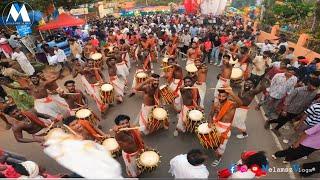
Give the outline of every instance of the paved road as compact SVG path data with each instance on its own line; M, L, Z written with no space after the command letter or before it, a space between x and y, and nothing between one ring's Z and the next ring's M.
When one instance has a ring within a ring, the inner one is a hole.
M254 104L252 104L247 119L247 125L249 136L247 139L239 140L234 136L238 133L236 130L232 130L232 135L229 140L225 154L220 165L216 169L209 164L215 159L211 150L205 150L210 157L206 164L210 172L210 177L215 179L217 169L227 167L232 163L238 161L241 153L246 150L261 150L266 151L269 157L273 153L278 150L278 148L271 133L263 129L264 120L260 111L253 110ZM153 172L144 174L140 177L149 178L172 178L168 172L170 159L179 154L186 153L193 148L202 148L198 140L194 134L181 134L177 137L172 136L177 121L176 114L169 107L170 121L170 126L169 130L163 130L154 134L144 137L145 141L147 145L158 150L162 156L160 166ZM57 173L62 172L69 172L60 166L54 161L45 155L41 149L40 145L35 143L29 144L16 143L11 131L0 130L0 137L1 147L24 155L28 158L46 167L49 172ZM126 97L123 104L112 107L104 117L101 123L103 130L107 132L113 125L113 121L116 116L121 113L130 115L133 121L135 119L140 109L142 101L141 95L137 95L130 98ZM214 87L216 83L216 78L219 71L219 68L210 65L207 83L207 87ZM208 90L205 101L205 108L206 114L208 114L213 94L213 90ZM267 178L274 178L289 179L289 174L287 173L268 173ZM285 167L282 163L276 162L270 159L270 167ZM119 162L123 164L122 158L118 158ZM131 76L132 78L134 70L132 68ZM71 78L68 75L64 80ZM62 85L63 81L59 81L59 84Z

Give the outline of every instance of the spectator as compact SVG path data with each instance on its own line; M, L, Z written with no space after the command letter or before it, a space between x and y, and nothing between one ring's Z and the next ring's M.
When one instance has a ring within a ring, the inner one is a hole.
M275 159L284 157L285 158L283 162L284 163L288 163L292 161L296 160L309 155L315 151L319 150L320 148L320 140L319 142L320 134L320 125L318 122L318 124L309 129L308 129L300 136L299 140L290 147L289 148L284 150L278 151L274 154L271 156Z

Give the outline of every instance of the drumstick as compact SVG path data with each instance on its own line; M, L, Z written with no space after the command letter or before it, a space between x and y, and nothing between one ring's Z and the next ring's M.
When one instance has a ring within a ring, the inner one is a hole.
M81 136L73 130L68 126L64 124L62 125L66 128L72 133L77 136Z
M77 94L81 94L79 93L64 93L63 94L70 95Z
M183 89L197 89L197 87L183 87Z
M140 129L139 125L138 127L124 128L119 129L119 131L124 131L133 130Z
M161 69L166 69L172 67L172 65L171 65L169 66L168 66L160 68Z
M233 89L231 88L209 88L214 90L216 89L221 90Z

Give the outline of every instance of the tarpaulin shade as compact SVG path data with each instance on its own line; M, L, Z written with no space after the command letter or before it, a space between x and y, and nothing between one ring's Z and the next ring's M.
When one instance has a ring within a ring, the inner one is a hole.
M56 29L64 27L78 26L86 24L84 19L77 18L71 15L65 13L61 13L57 18L57 19L50 21L46 24L38 27L38 30L47 30Z
M186 12L188 14L196 14L197 11L199 7L197 6L199 6L196 0L184 0L185 13Z

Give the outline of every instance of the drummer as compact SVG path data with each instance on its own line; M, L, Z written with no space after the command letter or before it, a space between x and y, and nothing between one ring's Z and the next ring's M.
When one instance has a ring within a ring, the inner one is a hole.
M200 60L196 60L195 62L195 66L196 66L198 70L196 75L197 79L194 85L194 86L198 88L201 100L200 103L200 105L203 109L204 107L204 102L206 91L206 80L207 76L208 68L205 64L202 64Z
M116 98L116 99L119 104L123 102L124 93L125 83L125 82L118 77L116 63L116 58L113 56L107 60L108 72L110 80L110 84L114 87Z
M200 101L200 97L199 92L197 88L192 88L194 84L194 83L191 77L187 76L184 79L184 86L182 87L180 87L180 91L182 98L182 109L179 115L178 116L178 122L176 128L176 129L174 132L174 136L178 136L178 132L184 132L186 131L186 127L187 115L188 110L197 109L202 109L199 105ZM186 89L189 88L191 89Z
M177 45L173 44L173 42L171 39L168 43L168 46L167 44L165 55L167 55L169 57L176 58L177 56Z
M170 68L168 68L168 72L166 72L165 77L169 85L169 89L173 92L176 98L175 97L174 107L177 112L180 112L181 110L181 97L179 93L179 90L183 83L183 75L181 66L179 66L174 58L169 58L168 61Z
M108 108L108 104L104 104L100 96L100 87L105 81L102 74L101 70L97 68L94 68L94 61L91 59L89 59L86 67L85 66L81 72L81 74L84 76L81 76L81 81L84 87L85 87L85 91L93 98L96 103L98 108L100 111L101 112L105 112Z
M193 42L190 49L187 52L187 61L186 65L193 63L194 63L195 60L200 60L202 56L202 53L199 47L198 47L196 42Z
M130 177L135 177L139 176L141 172L138 169L136 160L140 154L144 149L144 143L140 133L139 130L118 131L122 128L129 128L130 126L130 117L126 115L119 115L115 118L115 122L116 126L112 129L116 132L115 137L119 145L122 150L122 156L125 162L127 175Z
M16 105L10 105L12 106L8 106L3 110L4 114L8 115L12 118L7 118L7 122L12 129L15 138L18 142L23 143L28 143L37 142L42 143L44 139L41 135L45 132L41 131L50 125L49 124L56 121L56 119L55 118L45 114L39 113L34 109L31 109L27 111L22 111L18 109ZM27 132L28 134L32 135L32 138L28 138L23 135L23 131Z
M231 134L231 126L232 122L235 112L236 108L240 107L242 105L242 101L241 100L238 96L234 94L230 86L223 86L223 89L219 89L218 92L219 92L218 97L218 101L214 101L212 105L211 110L210 117L211 115L212 120L209 124L209 127L213 126L217 126L216 127L221 136L222 141L219 146L215 151L216 157L219 157L212 164L212 166L216 166L220 163L222 155L224 154L228 140ZM228 100L229 96L230 96L236 101L234 102L230 100Z
M139 114L138 115L137 119L139 123L141 129L140 130L146 135L150 133L146 127L148 122L148 118L151 111L155 106L160 105L160 101L159 84L159 80L160 76L156 74L152 74L150 78L137 86L135 89L136 91L140 91L144 92L143 101L143 103Z
M231 60L231 56L227 54L226 54L221 58L223 58L223 62L222 71L219 77L214 94L215 100L215 102L218 101L218 93L219 95L218 89L223 87L225 85L229 86L230 84L230 80L233 66L228 62Z
M106 134L100 130L97 126L93 125L90 121L82 119L71 121L70 124L66 123L67 126L68 124L70 128L78 134L85 140L91 140L98 141L100 142L106 138L111 137L107 134Z
M87 107L88 102L86 96L79 90L75 88L75 81L71 80L67 80L69 81L65 81L64 86L66 87L67 91L66 93L61 91L60 96L64 98L68 104L70 109L71 109L71 115L75 115L75 111L80 110L78 109Z
M126 64L125 60L123 58L123 54L127 53L125 52L120 52L119 48L118 47L114 47L113 49L113 53L116 60L117 75L119 75L119 78L124 82L126 83L124 84L127 84L127 80L129 73L129 69L127 65Z
M254 88L254 85L252 81L250 80L248 80L244 82L243 89L238 93L238 97L241 99L242 103L242 105L237 108L234 115L233 122L233 126L237 128L241 133L236 136L238 139L242 139L248 137L248 133L247 135L245 120L246 122L247 115L249 108L248 106L250 105L255 96L256 95L265 90L267 86L267 84L261 82L259 86L256 88Z
M269 68L271 65L272 61L270 57L270 51L264 51L262 56L256 56L253 60L253 67L251 72L250 79L254 84L254 87L256 87L259 83L263 77L268 67Z

